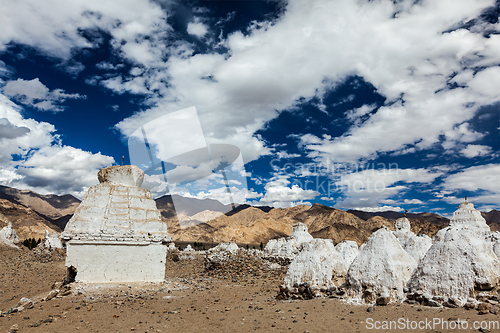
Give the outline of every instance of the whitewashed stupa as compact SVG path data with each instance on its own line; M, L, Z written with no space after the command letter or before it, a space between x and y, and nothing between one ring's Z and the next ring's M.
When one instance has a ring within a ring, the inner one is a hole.
M432 245L432 239L425 234L415 235L411 230L411 226L410 222L405 216L396 220L395 225L395 230L393 233L396 237L405 251L411 255L417 262L421 260Z
M401 217L395 221L395 230L393 233L399 241L402 247L405 243L410 237L414 236L414 234L411 230L411 225L409 220L405 217Z
M66 265L69 270L72 266L77 272L76 281L89 282L159 282L164 280L167 243L171 241L171 237L167 232L167 224L161 221L161 216L149 190L140 187L143 181L144 172L136 166L115 166L101 169L98 174L99 184L91 187L76 210L74 215L66 226L61 238L67 242L67 252Z
M359 253L359 251L356 241L345 240L335 245L335 250L339 252L346 263L347 267L348 268L352 263Z
M57 248L62 249L63 247L62 243L57 233L51 233L47 230L46 229L45 234L43 241L42 241L45 247L50 249Z
M454 213L449 226L441 230L436 234L433 244L419 264L408 285L411 293L421 292L444 297L454 297L464 302L470 297L475 297L478 293L491 291L497 289L500 281L500 260L494 252L494 243L489 239L492 235L490 229L485 220L470 202L463 202Z
M420 234L418 235L414 235L409 238L405 243L403 247L405 251L418 261L420 261L425 255L432 245L432 239L428 236L424 234Z
M269 240L264 249L264 253L266 257L281 259L289 262L295 258L298 255L302 248L303 244L307 243L313 240L313 237L309 234L307 226L304 223L298 222L292 226L292 232L289 237Z
M14 229L11 222L9 222L7 226L6 226L0 230L0 244L4 244L10 247L12 247L17 248L16 244L19 243L19 239L17 234Z
M318 290L328 288L335 286L335 282L346 275L348 267L341 254L336 250L331 239L313 239L312 241L305 243L302 250L290 264L285 277L284 282L285 287L290 290L303 284L307 283L314 290Z
M347 295L351 302L357 303L362 302L371 303L375 301L379 302L379 297L383 300L382 304L386 304L404 300L404 289L413 272L417 265L417 261L406 252L401 246L398 240L389 229L383 227L371 235L363 247L361 247L358 255L349 268L346 278L347 289Z

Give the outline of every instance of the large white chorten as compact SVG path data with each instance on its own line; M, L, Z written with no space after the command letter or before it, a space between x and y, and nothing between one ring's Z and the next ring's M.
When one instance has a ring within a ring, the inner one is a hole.
M63 240L67 241L67 251L66 266L75 268L77 272L76 281L89 282L129 282L136 281L159 282L164 280L167 243L171 241L171 237L167 232L167 224L161 221L161 216L149 190L141 187L144 175L143 171L137 167L130 166L115 166L101 169L98 174L99 184L90 188L61 235Z
M436 234L432 246L420 262L411 279L408 286L411 292L421 292L444 297L455 297L465 302L470 297L474 297L479 293L497 289L500 282L500 261L493 249L493 243L488 239L491 235L491 231L485 220L471 202L463 202L455 212L448 227L442 229Z

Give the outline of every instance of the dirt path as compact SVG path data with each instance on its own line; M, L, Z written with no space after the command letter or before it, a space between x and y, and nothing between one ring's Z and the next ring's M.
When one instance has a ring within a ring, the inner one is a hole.
M474 321L488 325L488 321L499 322L500 317L492 314L480 315L474 310L423 307L406 304L398 306L377 307L359 306L346 304L340 300L332 298L303 301L277 301L275 297L282 278L282 272L262 279L254 274L224 279L219 275L204 272L203 260L199 255L196 260L185 260L168 263L165 284L143 284L97 285L75 284L72 289L80 293L35 304L33 308L0 317L0 332L7 332L16 323L20 332L238 332L343 332L404 331L397 328L404 328L416 332L457 332L457 320L466 321L469 329L460 331L478 332L480 327L474 328ZM65 274L62 262L39 263L28 260L18 264L15 254L2 252L0 263L2 277L0 310L4 312L16 304L20 298L48 293L53 282L62 279ZM383 324L392 325L392 329L386 330ZM490 332L500 331L494 328L490 326ZM458 327L465 328L464 322Z

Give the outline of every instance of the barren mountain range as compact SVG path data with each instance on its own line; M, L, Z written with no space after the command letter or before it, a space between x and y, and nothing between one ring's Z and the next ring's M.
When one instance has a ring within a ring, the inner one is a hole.
M175 196L175 202L182 202L185 209L176 213L171 195L156 199L157 206L172 235L174 241L215 243L232 241L242 244L253 244L266 243L269 239L287 236L291 233L292 225L299 221L305 223L314 237L329 238L336 243L346 239L355 241L359 244L364 243L373 231L385 225L393 230L395 220L404 214L393 212L371 213L353 210L345 211L318 204L311 206L300 205L295 207L281 209L264 206L241 205L225 214L231 208L215 200L208 199L202 200ZM69 220L80 201L71 195L41 195L28 190L20 190L0 185L0 228L11 221L21 240L32 237L37 238L43 237L45 230L61 232ZM434 236L438 230L448 225L449 219L432 213L408 213L407 216L411 222L413 232ZM482 213L492 230L500 230L500 211L493 210L487 213Z

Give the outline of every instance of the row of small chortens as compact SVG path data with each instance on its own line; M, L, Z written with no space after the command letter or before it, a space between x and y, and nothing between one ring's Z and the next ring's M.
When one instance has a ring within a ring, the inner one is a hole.
M0 230L0 244L6 245L10 247L17 248L20 241L18 236L10 221L7 226L6 226ZM57 233L51 233L46 229L45 235L41 243L41 247L42 246L49 249L53 249L57 248L62 249L63 245Z
M410 221L405 217L398 219L395 224L395 232L383 227L372 234L367 241L358 249L355 242L345 241L334 247L331 240L315 239L301 244L302 249L291 262L280 290L280 297L305 298L331 293L342 296L348 302L358 304L366 303L383 305L405 301L409 303L420 303L431 306L468 306L473 307L478 303L477 299L498 298L498 291L500 287L500 233L491 231L485 220L470 202L463 202L453 214L449 226L439 231L433 239L424 235L416 235L410 231ZM274 255L271 246L266 255ZM274 241L273 245L282 243Z

